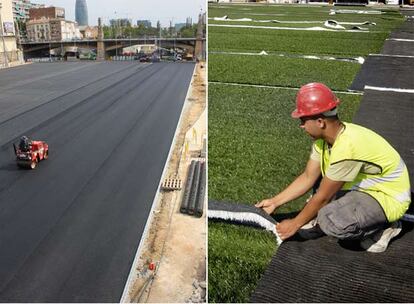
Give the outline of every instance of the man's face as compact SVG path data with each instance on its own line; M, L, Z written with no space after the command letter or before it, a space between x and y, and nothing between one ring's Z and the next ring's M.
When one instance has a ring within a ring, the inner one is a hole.
M300 120L300 128L304 129L306 133L307 133L314 139L318 139L322 137L322 131L324 126L324 122L322 118L318 117L301 117Z

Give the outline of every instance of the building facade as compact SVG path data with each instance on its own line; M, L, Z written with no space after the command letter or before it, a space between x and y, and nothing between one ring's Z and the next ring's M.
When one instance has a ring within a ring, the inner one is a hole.
M29 0L14 0L12 1L13 7L13 12L14 18L16 21L19 20L26 21L29 17L29 11L32 6Z
M50 19L42 18L43 19L30 20L26 23L27 35L28 40L33 42L56 41L70 41L74 40L81 39L81 35L78 27L76 22L66 20L59 18Z
M88 26L88 12L87 7L86 0L76 0L75 15L76 22L77 22L79 26Z
M97 39L98 37L98 27L96 26L79 26L80 32L83 38L88 39Z
M13 5L12 0L2 0L0 3L0 63L0 67L8 67L11 63L21 61L22 57L21 52L17 48L15 31L14 24L13 9Z
M45 6L41 4L39 4L31 3L30 0L12 0L13 12L14 20L17 21L22 21L24 22L29 19L30 15L30 9L33 8L40 8Z
M49 20L44 18L42 19L30 20L26 22L26 26L27 38L28 40L33 42L50 41L51 39L51 30L49 22Z
M54 7L44 7L40 8L32 8L29 10L30 18L26 23L27 39L32 42L55 41L67 41L77 39L81 39L81 35L77 23L72 21L65 20L65 12L64 8Z
M25 40L27 38L26 31L25 23L30 17L30 9L33 8L37 8L44 7L44 5L42 4L35 4L30 2L30 0L12 0L13 14L15 25L16 37L18 42L18 44L21 39Z
M72 40L81 39L82 37L77 24L76 22L65 20L59 20L61 33L60 31L60 39L56 39L59 40L67 41Z
M65 19L65 10L64 8L56 7L42 7L40 8L30 8L29 12L30 18L29 17L30 20L49 19Z

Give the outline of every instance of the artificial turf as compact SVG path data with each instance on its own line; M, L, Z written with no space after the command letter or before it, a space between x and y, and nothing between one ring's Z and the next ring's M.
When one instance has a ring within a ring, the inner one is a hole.
M210 199L252 204L277 193L292 181L303 169L309 156L311 140L299 127L299 123L290 117L294 104L296 89L306 82L317 81L324 82L336 90L346 91L361 66L356 63L281 57L275 55L263 56L251 56L209 53L209 163L208 170ZM261 52L306 55L324 55L349 57L362 56L379 52L390 30L399 25L402 19L398 12L388 11L381 15L342 15L328 16L330 7L313 6L249 5L213 5L209 7L209 17L249 18L258 19L308 20L369 21L376 22L375 33L316 32L209 27L209 50L217 52ZM277 245L272 234L259 230L210 221L208 239L208 302L247 302ZM361 99L360 95L337 94L342 101L339 114L344 121L351 121ZM300 210L304 203L302 198L280 208L277 213L288 213ZM217 82L237 83L286 87L286 89L233 86Z
M271 233L263 233L262 231L245 227L238 227L231 225L219 223L209 224L209 259L214 260L214 267L209 268L209 288L214 288L214 291L209 292L209 302L233 303L240 302L240 299L246 299L246 302L252 290L256 285L258 280L269 262L269 258L276 248L274 237Z
M248 18L254 20L265 20L292 21L297 21L301 22L306 21L318 21L335 20L339 22L359 22L370 21L376 23L375 29L382 31L385 30L392 30L395 26L395 22L403 22L403 17L396 9L380 8L357 8L353 7L345 8L341 8L325 6L306 6L302 5L298 6L274 5L261 6L241 5L236 6L232 5L223 6L211 4L209 7L209 24L220 23L220 21L213 20L214 17L222 17L226 16L230 19ZM330 15L331 10L354 9L369 11L381 11L381 14L376 15L368 14L340 14Z
M317 55L358 56L365 56L371 53L379 53L388 32L374 33L325 32L300 31L278 30L239 28L209 27L209 51L259 51L291 53L309 55Z
M273 195L281 190L300 173L309 156L311 140L299 127L298 121L290 118L290 113L294 107L294 96L296 92L291 90L241 87L229 87L217 84L209 85L209 197L217 200L238 202L251 204ZM210 221L208 230L209 280L209 302L247 302L251 293L269 261L276 247L276 242L273 234L258 230ZM350 121L360 101L360 95L337 95L342 101L340 116L346 121ZM298 200L280 208L279 213L288 213L298 211L303 205L303 200Z
M294 102L296 91L292 90L225 86L217 84L209 84L209 197L213 199L240 202L253 203L270 196L280 191L300 173L309 156L310 148L312 143L311 139L299 126L299 121L291 118L290 114L295 107ZM341 99L340 116L344 121L350 121L360 102L361 95L336 94Z
M209 54L209 81L225 82L293 87L298 87L310 82L320 82L324 83L334 90L346 90L361 67L358 63L335 61L267 56L232 55L218 54Z

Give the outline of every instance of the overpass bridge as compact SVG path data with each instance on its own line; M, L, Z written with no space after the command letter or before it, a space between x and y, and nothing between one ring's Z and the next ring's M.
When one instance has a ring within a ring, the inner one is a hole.
M38 42L22 41L21 43L25 57L35 57L45 53L49 54L50 50L58 48L64 50L73 47L92 49L98 49L98 42L102 42L104 51L105 59L116 54L120 54L123 48L135 45L156 45L162 48L177 48L184 49L189 53L195 54L196 44L205 45L206 39L204 38L169 38L147 37L143 37L139 38L106 39L87 39L67 41L44 41Z

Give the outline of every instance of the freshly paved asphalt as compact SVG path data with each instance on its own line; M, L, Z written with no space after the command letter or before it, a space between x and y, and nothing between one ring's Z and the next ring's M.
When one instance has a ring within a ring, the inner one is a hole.
M115 302L119 301L144 229L173 138L194 67L191 63L159 63L150 65L133 63L42 63L0 71L0 302ZM34 170L17 169L11 143L24 134L36 139L48 141L51 156Z

